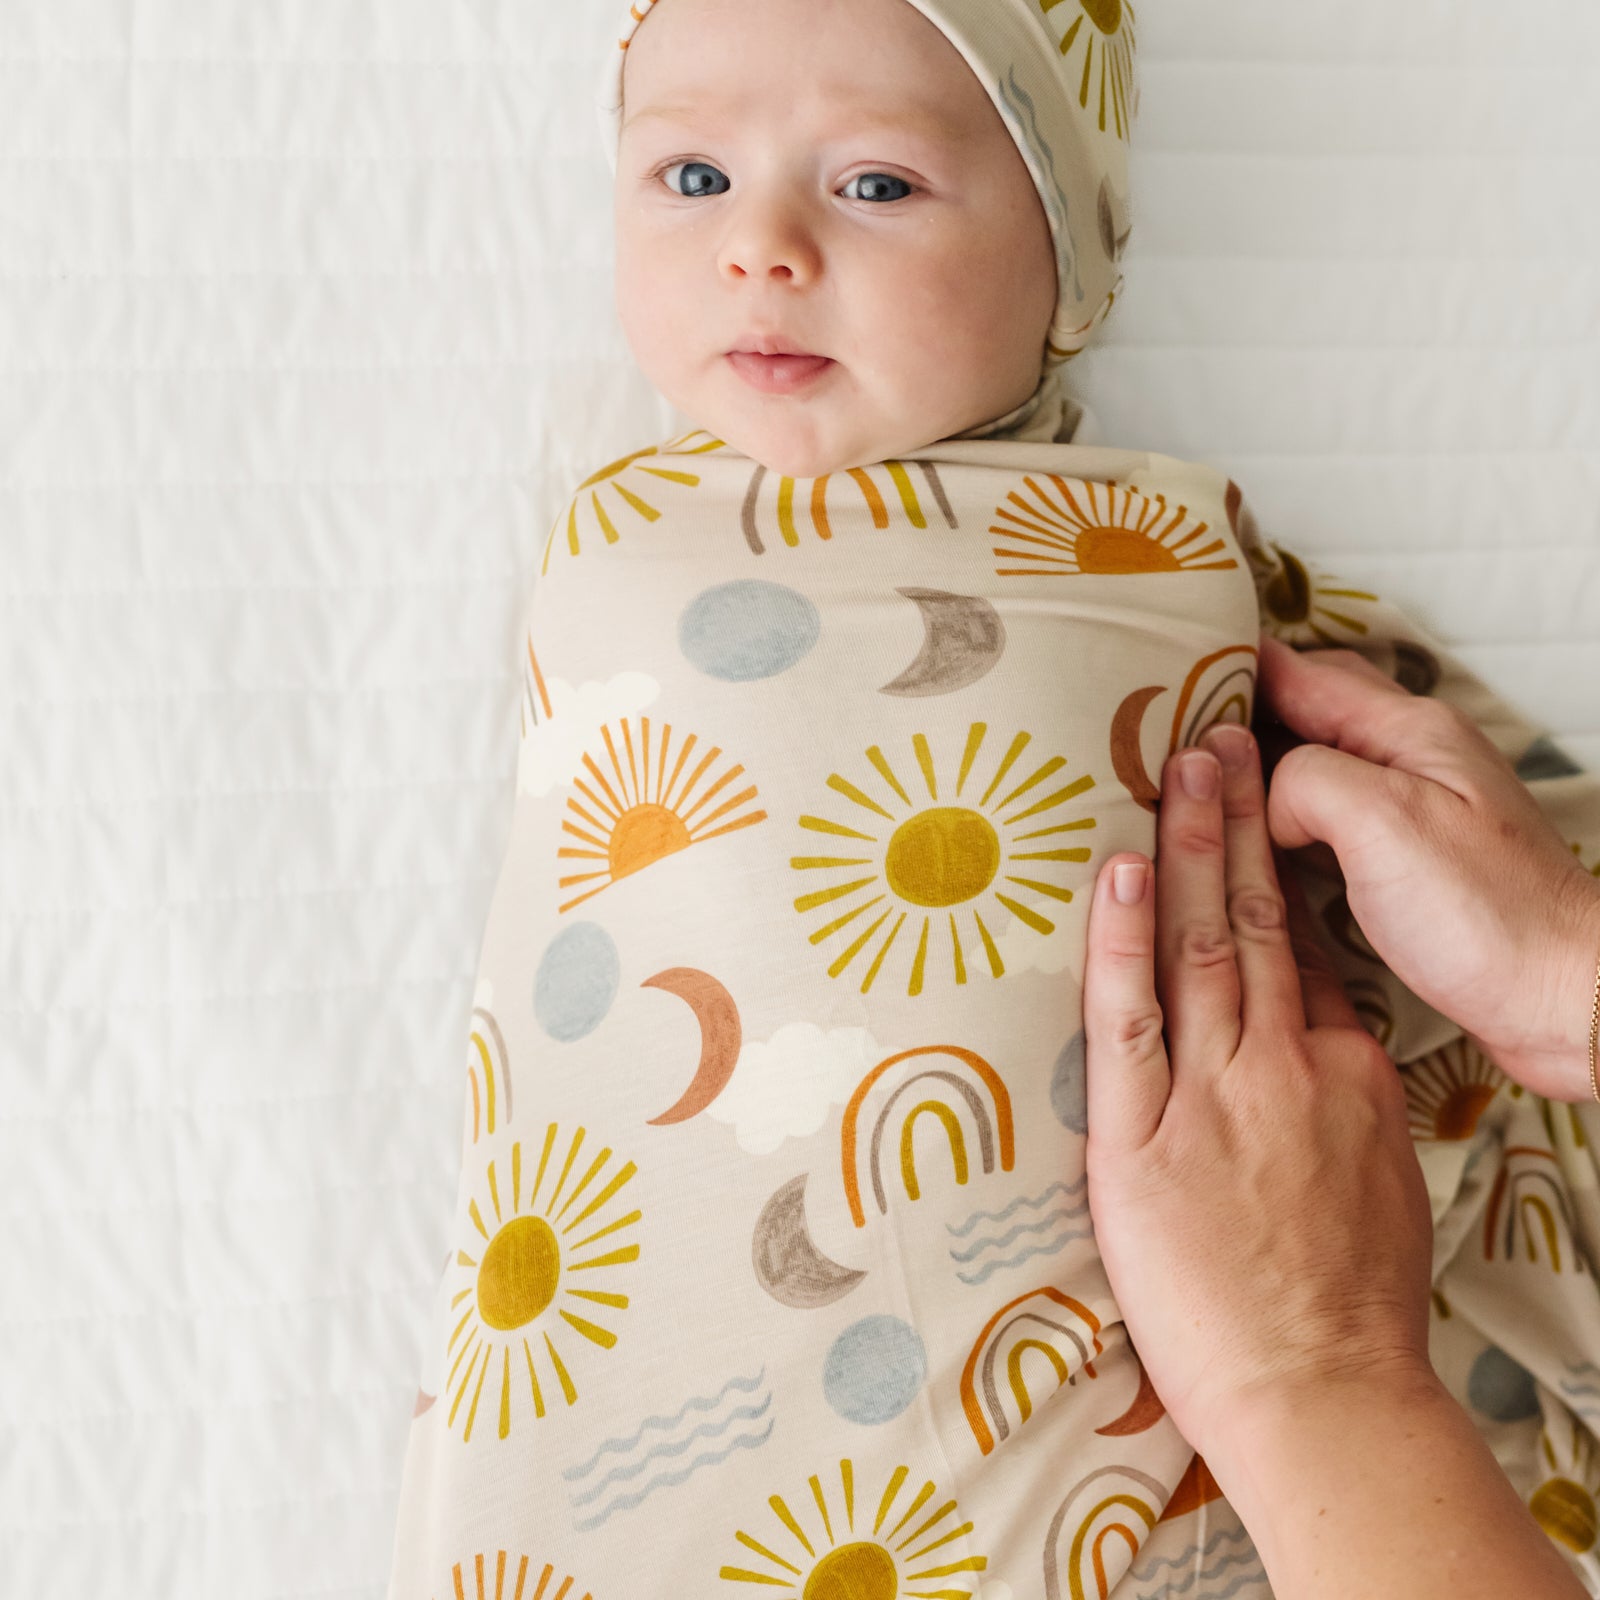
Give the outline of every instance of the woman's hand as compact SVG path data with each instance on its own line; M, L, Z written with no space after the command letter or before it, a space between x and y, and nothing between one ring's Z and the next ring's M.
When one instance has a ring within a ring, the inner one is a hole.
M1408 988L1477 1038L1504 1072L1538 1094L1567 1101L1589 1098L1588 1035L1600 948L1600 886L1582 868L1505 760L1476 727L1446 703L1414 697L1353 652L1323 651L1302 655L1271 639L1262 640L1261 687L1271 710L1308 743L1285 754L1273 772L1269 809L1272 835L1287 850L1320 842L1332 847L1345 877L1351 911L1373 948Z
M1098 1246L1132 1340L1180 1432L1202 1453L1225 1443L1230 1422L1264 1394L1356 1380L1432 1379L1427 1336L1432 1226L1427 1190L1409 1136L1402 1084L1383 1050L1364 1032L1325 959L1308 937L1297 961L1268 836L1256 742L1241 728L1209 733L1206 749L1178 754L1165 772L1155 879L1143 856L1119 855L1101 871L1091 915L1085 987L1089 1200Z

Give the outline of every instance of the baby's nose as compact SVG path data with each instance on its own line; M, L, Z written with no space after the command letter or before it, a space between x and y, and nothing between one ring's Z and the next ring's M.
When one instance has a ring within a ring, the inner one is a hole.
M729 277L782 280L799 286L814 280L821 271L821 253L812 234L795 219L769 209L738 220L726 235L721 252L721 268Z

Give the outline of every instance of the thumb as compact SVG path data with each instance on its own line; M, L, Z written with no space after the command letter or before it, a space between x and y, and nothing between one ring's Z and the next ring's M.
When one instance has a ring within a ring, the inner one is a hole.
M1303 739L1349 752L1370 762L1414 769L1426 737L1419 729L1418 711L1426 706L1360 656L1342 650L1301 654L1269 636L1263 636L1260 655L1260 688L1273 714Z
M1323 745L1307 744L1288 752L1277 764L1267 796L1268 827L1275 843L1283 850L1299 850L1315 842L1331 846L1347 878L1358 876L1351 868L1364 843L1391 832L1396 813L1414 813L1425 789L1434 787L1415 777Z

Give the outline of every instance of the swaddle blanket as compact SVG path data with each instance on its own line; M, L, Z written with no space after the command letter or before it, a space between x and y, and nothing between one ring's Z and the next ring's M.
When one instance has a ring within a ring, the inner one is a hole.
M1109 853L1153 849L1160 764L1216 721L1250 715L1260 620L1291 642L1353 642L1415 689L1457 697L1519 761L1590 864L1600 843L1600 792L1382 604L1310 569L1260 538L1236 489L1211 469L1144 453L1015 440L952 441L814 482L779 478L706 433L691 433L596 471L551 528L529 609L523 747L515 821L486 930L466 1068L461 1184L406 1457L391 1596L794 1596L810 1600L1268 1594L1249 1536L1152 1391L1104 1276L1088 1214L1081 978L1090 886ZM1401 1062L1436 1221L1434 1358L1544 1526L1593 1588L1600 1328L1594 1108L1550 1105L1511 1087L1372 958L1335 883L1310 883L1366 1019Z

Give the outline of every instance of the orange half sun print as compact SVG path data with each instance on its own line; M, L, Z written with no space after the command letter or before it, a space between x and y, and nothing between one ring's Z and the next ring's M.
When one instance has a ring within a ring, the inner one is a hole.
M692 845L759 823L768 813L755 807L757 786L735 784L746 770L739 764L724 765L718 775L711 775L723 753L716 745L697 755L698 735L678 739L674 761L674 731L670 723L660 726L653 755L651 719L640 717L637 733L628 720L601 729L605 756L583 755L583 771L572 781L578 795L569 798L562 831L579 843L558 849L559 858L594 865L559 878L560 889L580 891L558 908L564 913L623 878Z
M999 576L1115 575L1229 570L1238 567L1223 538L1211 532L1208 524L1190 519L1186 506L1169 507L1165 497L1146 498L1135 488L1045 474L1037 478L1025 475L1026 494L1013 489L996 512L990 531L1001 540L994 548Z
M793 901L798 912L822 917L809 942L844 941L827 971L838 978L858 960L865 966L860 991L868 993L896 943L910 955L907 994L917 996L924 989L931 947L949 945L937 959L957 984L967 983L969 953L984 961L996 979L1006 971L990 923L1007 912L1040 936L1054 932L1055 924L1015 894L1019 889L1065 905L1074 891L1056 879L1093 852L1074 837L1097 826L1094 817L1072 816L1073 804L1095 785L1092 776L1081 775L1056 786L1067 759L1023 760L1032 735L1020 731L1006 748L985 756L988 724L973 723L962 748L937 759L927 734L915 733L911 742L915 765L901 774L878 745L864 752L874 775L829 775L826 786L850 805L838 817L803 815L799 827L825 838L827 853L792 857L791 866L818 885ZM992 766L992 773L980 794L974 772Z
M749 1565L723 1565L719 1575L723 1580L775 1590L806 1600L897 1600L901 1597L922 1597L926 1600L966 1600L975 1593L977 1575L987 1569L987 1556L964 1554L974 1524L963 1520L955 1499L939 1497L933 1480L901 1500L911 1470L903 1464L895 1468L880 1495L864 1496L858 1506L853 1460L839 1462L840 1485L831 1495L816 1474L808 1480L814 1506L794 1511L780 1494L767 1500L778 1525L758 1538L741 1529L734 1536L749 1554L739 1558Z
M455 1427L460 1413L463 1440L470 1440L485 1395L495 1411L498 1437L509 1437L514 1411L530 1405L535 1418L543 1418L558 1396L571 1407L579 1393L571 1369L572 1351L586 1346L608 1351L616 1344L615 1313L628 1308L628 1296L612 1288L615 1271L638 1260L641 1248L630 1234L642 1215L618 1198L637 1172L633 1162L618 1163L609 1148L585 1152L586 1130L578 1127L562 1150L557 1124L549 1124L527 1195L523 1195L523 1145L514 1142L509 1157L490 1161L468 1211L479 1241L456 1252L452 1270L468 1279L451 1298L452 1313L462 1308L446 1349L455 1358L443 1386L453 1390L446 1426Z

